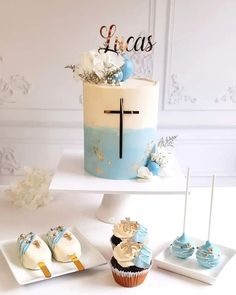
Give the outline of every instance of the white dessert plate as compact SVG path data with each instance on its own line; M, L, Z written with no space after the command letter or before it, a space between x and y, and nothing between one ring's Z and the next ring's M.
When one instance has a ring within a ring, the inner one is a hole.
M23 285L36 282L38 281L47 280L44 276L41 270L30 270L23 267L18 257L16 239L11 239L13 240L0 241L0 248L15 278L20 285ZM107 263L106 259L103 256L79 231L75 228L71 228L72 233L77 237L81 244L81 255L80 260L86 270L94 267L102 265ZM60 263L53 259L51 269L52 277L48 279L75 272L78 270L72 262L66 263ZM38 235L45 240L45 235Z
M213 284L216 280L223 269L226 270L228 265L230 261L234 264L234 269L236 269L236 259L232 259L236 253L235 249L228 248L222 245L218 245L221 250L221 259L219 264L215 268L209 269L204 268L199 265L196 259L195 252L192 256L187 259L181 259L176 257L172 255L170 251L170 247L166 248L158 254L155 258L158 267L166 270L186 276L203 282L209 284ZM199 246L205 243L205 241L193 238L190 239L195 242L195 245Z

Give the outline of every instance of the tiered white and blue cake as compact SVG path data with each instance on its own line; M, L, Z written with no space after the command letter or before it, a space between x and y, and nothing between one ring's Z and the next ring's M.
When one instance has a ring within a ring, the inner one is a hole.
M100 52L100 50L93 50L86 53L81 56L80 64L65 67L73 69L74 77L83 81L84 130L84 167L87 172L98 177L113 179L131 179L140 178L149 179L153 176L158 175L160 168L164 167L168 161L167 153L163 148L169 139L156 149L156 134L158 110L159 84L153 80L137 78L130 78L133 71L133 65L131 60L124 54L120 54L117 52Z
M139 167L146 165L153 149L156 138L156 134L158 107L158 98L159 94L158 83L154 81L145 79L129 79L117 85L99 84L84 82L83 86L84 108L84 167L87 172L98 177L114 179L132 179L136 178Z

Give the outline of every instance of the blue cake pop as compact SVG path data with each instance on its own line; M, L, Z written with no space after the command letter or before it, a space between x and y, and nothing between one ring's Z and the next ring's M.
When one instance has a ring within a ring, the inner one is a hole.
M195 249L194 245L193 245L188 237L187 237L184 232L180 237L177 237L174 241L171 246L171 251L173 255L179 258L185 259L191 256L193 253Z
M212 268L218 265L220 260L221 253L220 248L208 241L206 241L206 243L198 248L197 252L196 253L196 257L199 264L205 268Z

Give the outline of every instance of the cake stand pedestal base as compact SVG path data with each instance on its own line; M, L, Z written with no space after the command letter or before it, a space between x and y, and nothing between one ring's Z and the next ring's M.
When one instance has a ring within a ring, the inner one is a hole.
M101 204L97 211L96 216L98 219L106 223L109 223L113 224L118 222L125 217L124 215L128 206L129 200L131 196L132 195L126 194L104 194Z
M169 161L169 170L172 174L166 177L161 177L155 181L137 181L136 179L120 180L116 180L101 178L88 174L84 169L84 162L83 151L68 150L64 152L57 169L54 175L49 189L54 191L76 191L85 194L93 194L104 195L102 202L95 216L100 220L107 223L115 223L127 216L131 216L134 209L134 204L131 205L133 195L142 195L185 194L185 180L177 160L173 154Z

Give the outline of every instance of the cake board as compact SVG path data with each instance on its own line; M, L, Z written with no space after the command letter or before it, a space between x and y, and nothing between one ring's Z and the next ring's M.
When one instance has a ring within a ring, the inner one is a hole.
M49 189L55 191L77 191L83 193L94 193L103 194L103 198L100 206L97 211L96 217L100 220L107 223L115 223L125 216L123 214L125 208L131 195L141 195L148 194L146 195L171 194L184 194L185 190L185 179L182 173L176 158L172 156L169 169L171 172L171 176L165 177L161 177L153 181L139 181L135 179L129 180L116 180L101 178L88 174L84 169L83 150L65 150L60 161L56 171L51 182Z

